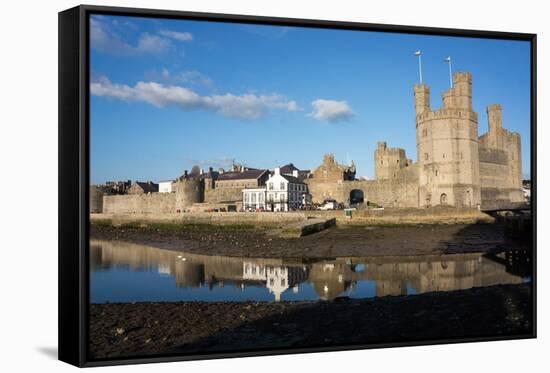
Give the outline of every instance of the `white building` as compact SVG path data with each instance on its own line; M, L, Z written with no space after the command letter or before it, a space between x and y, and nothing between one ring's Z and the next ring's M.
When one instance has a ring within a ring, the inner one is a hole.
M270 176L266 183L266 209L269 211L287 211L295 209L300 209L307 201L308 191L307 184L299 180L296 170L293 176L281 174L279 168L275 168L273 175Z
M172 188L173 181L160 181L158 185L159 185L159 193L169 193L173 192L173 186Z
M283 211L289 211L301 208L309 203L311 199L308 191L307 184L299 180L296 170L292 175L281 174L279 168L275 168L274 173L268 177L265 187L249 188L243 190L243 208L248 211L250 210Z

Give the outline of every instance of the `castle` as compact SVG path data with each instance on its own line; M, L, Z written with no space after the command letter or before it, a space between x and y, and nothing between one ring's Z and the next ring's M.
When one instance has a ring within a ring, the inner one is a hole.
M350 180L349 175L339 175L333 171L344 168L335 162L333 157L325 156L323 164L313 171L313 177L307 181L314 203L329 198L350 203L368 201L385 207L429 207L437 205L450 205L458 207L497 208L523 202L520 135L504 129L502 125L502 109L500 105L488 105L487 110L489 131L478 137L478 117L472 106L472 78L470 73L458 72L453 75L453 86L442 95L442 107L436 110L430 109L430 88L424 84L414 86L414 97L416 120L417 161L413 162L407 157L404 149L387 147L385 142L379 142L374 156L375 168L375 180L364 181ZM327 178L322 175L337 175Z
M487 106L488 132L478 137L478 117L472 106L472 78L470 73L458 72L453 75L453 86L442 95L442 106L434 111L430 107L430 88L424 84L414 86L417 158L416 163L408 158L404 149L387 147L386 142L379 142L374 154L375 180L356 180L355 175L355 164L347 165L338 164L332 154L326 154L321 165L312 171L300 171L291 164L286 166L306 184L313 203L321 203L329 198L348 205L363 204L401 208L421 208L443 205L488 209L500 208L523 202L520 135L504 129L502 125L502 107L496 104ZM243 189L263 187L271 172L235 165L228 173L223 170L203 172L196 167L175 180L172 187L173 193L147 193L140 195L115 195L93 186L90 195L92 212L130 213L168 212L183 212L198 204L214 204L232 206L236 209L243 204Z

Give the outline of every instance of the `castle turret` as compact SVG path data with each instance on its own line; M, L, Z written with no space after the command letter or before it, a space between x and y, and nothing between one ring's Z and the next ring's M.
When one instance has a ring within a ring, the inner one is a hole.
M176 206L176 210L183 211L187 208L192 206L195 203L204 202L204 180L199 173L188 173L186 169L183 175L177 179L173 186L175 192Z
M470 111L472 111L472 78L470 73L464 72L456 72L453 77L453 87L443 94L443 103L445 109L460 109Z
M488 127L487 146L494 148L501 149L505 150L505 145L504 136L502 136L502 106L498 104L488 105L487 109Z
M419 85L415 84L414 89L415 106L416 112L416 116L430 110L430 88L423 84Z
M495 132L502 128L502 109L501 105L497 104L495 104L487 106L487 113L489 129L490 132Z

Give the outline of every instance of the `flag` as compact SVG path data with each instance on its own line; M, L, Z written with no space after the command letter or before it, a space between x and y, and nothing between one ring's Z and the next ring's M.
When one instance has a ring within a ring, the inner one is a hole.
M450 56L444 59L446 60L443 61L447 62L451 62L451 57Z
M414 53L415 56L420 56L421 55L421 51L419 50L415 52Z

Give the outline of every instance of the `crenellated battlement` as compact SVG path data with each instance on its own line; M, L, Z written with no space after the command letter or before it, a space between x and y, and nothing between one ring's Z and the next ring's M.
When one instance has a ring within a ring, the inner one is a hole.
M471 120L477 122L478 116L476 112L459 109L449 109L441 108L434 111L428 111L423 113L416 116L417 125L420 123L436 119L466 119Z

